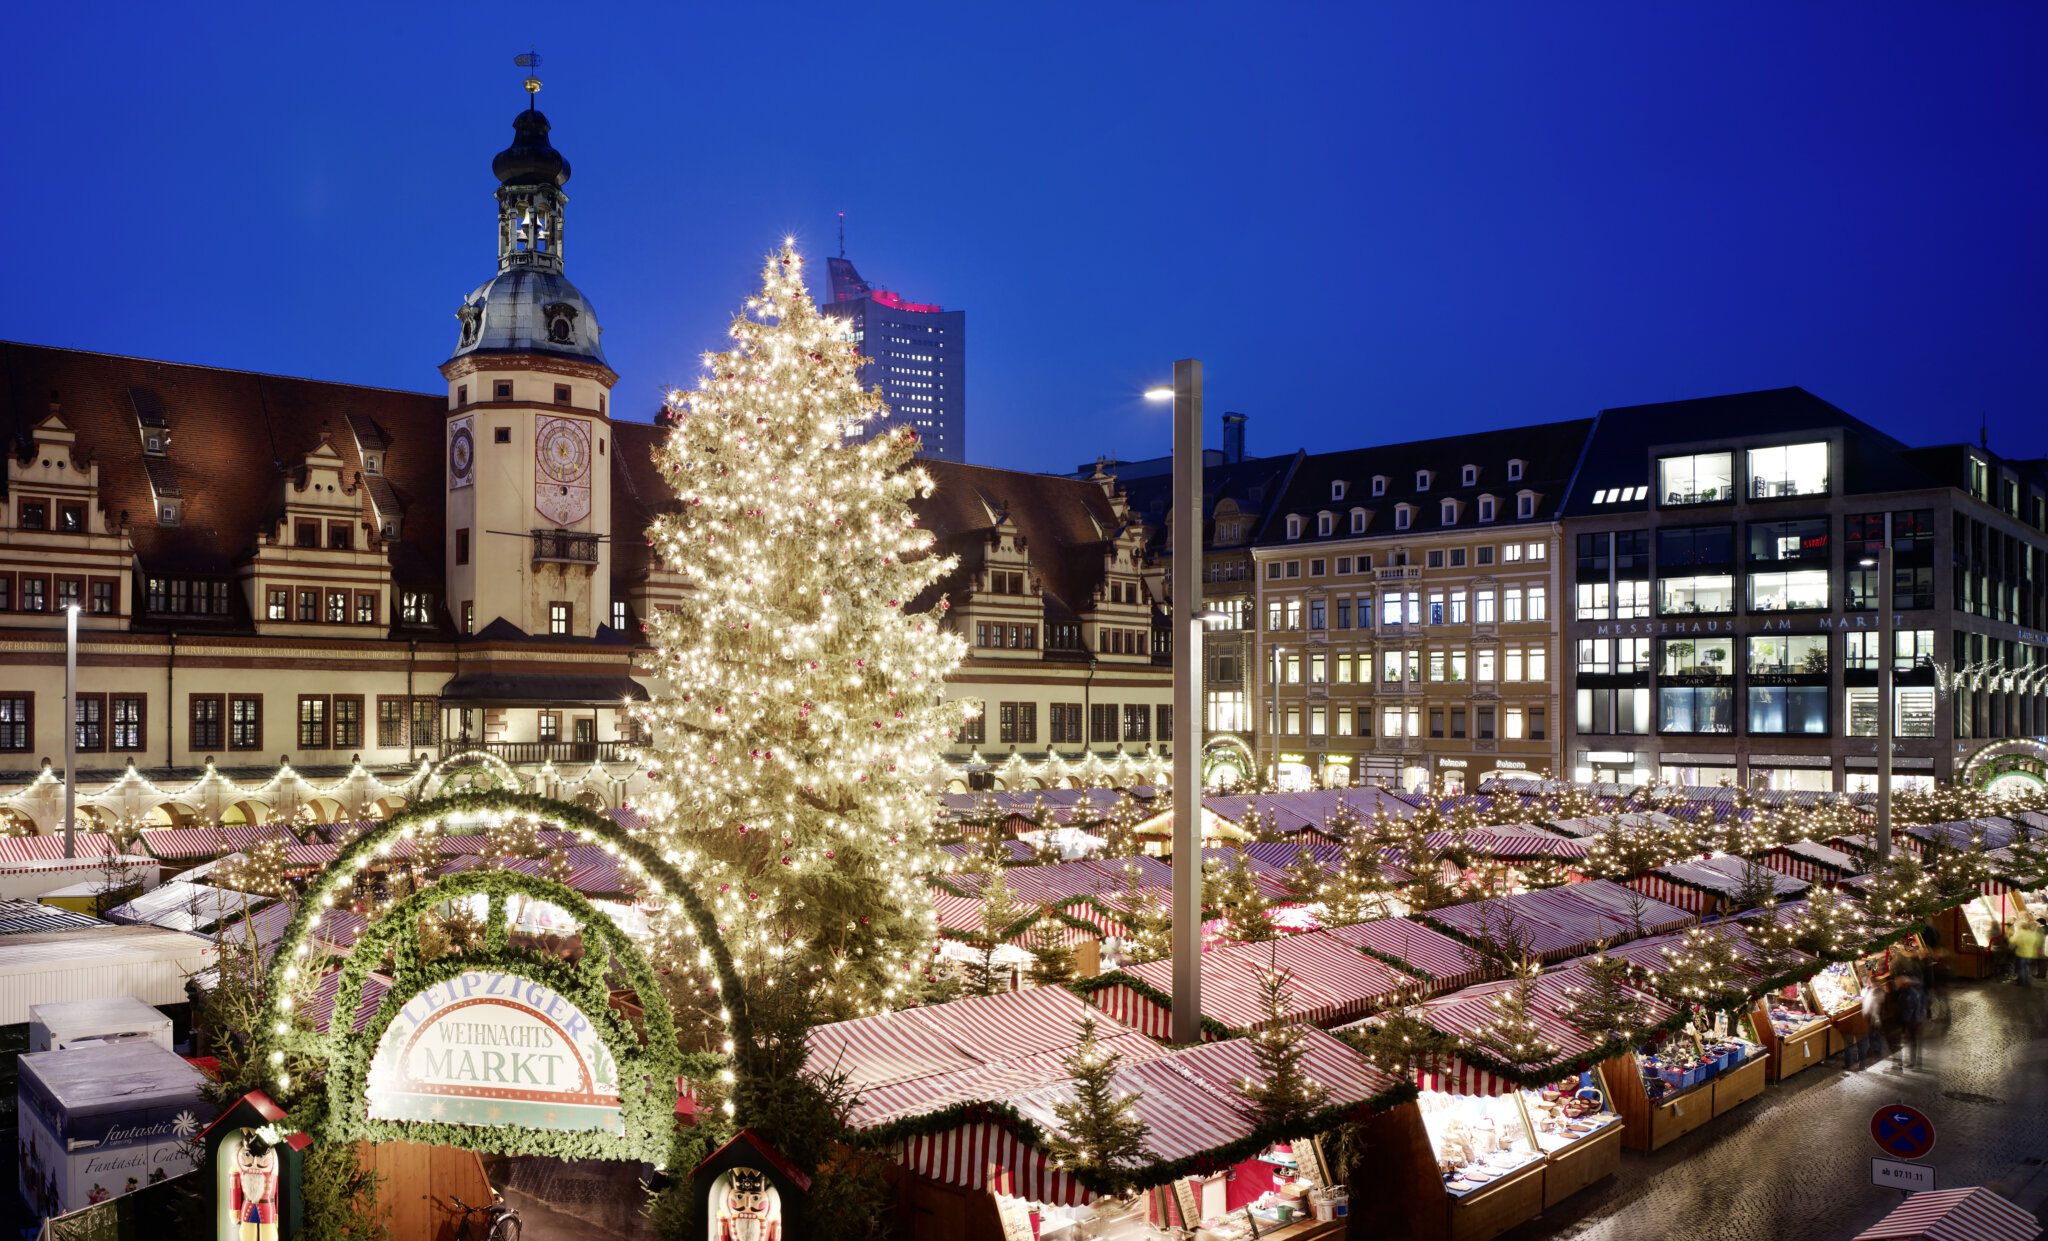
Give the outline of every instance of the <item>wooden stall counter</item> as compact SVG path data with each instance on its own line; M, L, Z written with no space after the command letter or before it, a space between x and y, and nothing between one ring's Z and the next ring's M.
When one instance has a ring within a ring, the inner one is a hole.
M1712 1089L1712 1116L1719 1116L1762 1093L1766 1084L1768 1057L1759 1053L1742 1064L1719 1074L1709 1082Z
M1608 1127L1549 1154L1545 1166L1542 1206L1547 1209L1589 1185L1613 1173L1618 1169L1625 1130L1624 1123L1612 1123Z
M1544 1206L1544 1161L1538 1160L1481 1188L1450 1200L1449 1241L1488 1241L1511 1228L1540 1214Z

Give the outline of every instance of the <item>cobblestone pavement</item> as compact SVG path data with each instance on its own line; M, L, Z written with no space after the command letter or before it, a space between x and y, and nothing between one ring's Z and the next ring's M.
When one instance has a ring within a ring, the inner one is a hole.
M1505 1235L1502 1240L1638 1241L1645 1238L1682 1237L1689 1241L1775 1241L1782 1238L1845 1239L1852 1237L1903 1201L1900 1192L1870 1185L1870 1159L1880 1154L1869 1134L1869 1118L1880 1105L1902 1102L1924 1110L1937 1125L1937 1146L1923 1162L1935 1167L1939 1189L1982 1185L2019 1199L2038 1214L2048 1178L2048 987L1974 982L1954 986L1951 1019L1929 1024L1922 1069L1892 1072L1887 1061L1862 1071L1846 1071L1840 1056L1768 1088L1762 1096L1650 1155L1624 1151L1619 1172Z

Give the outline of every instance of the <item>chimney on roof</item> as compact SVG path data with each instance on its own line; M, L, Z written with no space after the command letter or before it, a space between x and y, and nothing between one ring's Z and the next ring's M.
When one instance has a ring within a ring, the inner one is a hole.
M1247 416L1236 412L1226 412L1223 417L1223 464L1236 464L1244 460Z

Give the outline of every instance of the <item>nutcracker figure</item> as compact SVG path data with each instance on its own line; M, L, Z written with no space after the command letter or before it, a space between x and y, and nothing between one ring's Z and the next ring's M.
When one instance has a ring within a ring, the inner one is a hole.
M779 1204L775 1190L767 1183L766 1176L755 1168L733 1168L728 1175L728 1188L718 1212L718 1241L782 1241Z
M241 1241L277 1241L278 1160L276 1151L260 1134L248 1133L235 1156L236 1161L231 1180L231 1208Z

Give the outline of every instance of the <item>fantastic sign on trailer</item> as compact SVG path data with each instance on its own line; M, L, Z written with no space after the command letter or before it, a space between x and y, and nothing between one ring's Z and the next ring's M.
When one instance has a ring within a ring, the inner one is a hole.
M407 1003L380 1039L368 1076L367 1115L372 1119L562 1130L594 1130L623 1135L616 1064L585 1013L545 985L502 972L472 971L426 989Z

